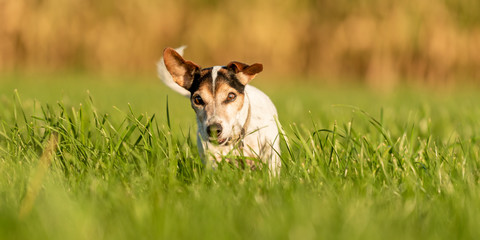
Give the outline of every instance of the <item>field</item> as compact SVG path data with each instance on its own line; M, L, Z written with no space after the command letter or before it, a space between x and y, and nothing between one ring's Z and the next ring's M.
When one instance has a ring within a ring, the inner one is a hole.
M349 87L323 86L299 78L276 82L258 79L253 83L270 95L277 107L289 144L282 143L282 171L278 178L270 178L266 170L249 171L223 165L214 170L204 168L196 150L194 114L186 100L167 89L152 77L103 77L94 75L70 74L40 75L1 75L0 98L0 239L476 239L480 234L480 160L480 127L479 88L458 87L451 89L400 88L393 91L372 90L352 83Z

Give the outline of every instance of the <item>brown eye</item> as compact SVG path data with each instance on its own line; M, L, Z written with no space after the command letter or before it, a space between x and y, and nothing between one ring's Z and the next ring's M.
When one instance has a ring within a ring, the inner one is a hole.
M202 98L198 95L197 95L193 97L193 100L194 104L199 105L204 105L204 102Z
M229 93L226 100L227 102L231 102L235 100L236 98L236 94L231 92L232 93Z

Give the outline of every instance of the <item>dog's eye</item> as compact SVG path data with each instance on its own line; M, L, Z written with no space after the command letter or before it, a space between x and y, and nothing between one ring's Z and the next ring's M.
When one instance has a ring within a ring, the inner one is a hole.
M236 98L236 94L231 92L232 93L229 93L226 100L227 102L231 102L235 100Z
M202 98L198 95L197 95L193 97L193 100L194 104L199 105L204 105L204 102Z

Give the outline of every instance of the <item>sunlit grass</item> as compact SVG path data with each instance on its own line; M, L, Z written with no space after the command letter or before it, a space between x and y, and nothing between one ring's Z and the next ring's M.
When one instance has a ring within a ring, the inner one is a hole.
M108 84L93 76L76 77L77 81L61 83L62 76L56 76L47 84L36 77L18 77L15 82L5 82L0 95L0 238L31 239L213 239L319 239L443 239L474 238L480 234L477 225L480 219L479 198L480 109L475 108L480 96L475 90L431 94L423 90L400 90L387 95L360 88L321 87L313 84L286 88L262 86L276 104L290 145L282 144L282 170L279 178L270 178L266 170L249 171L222 165L217 171L203 167L196 150L194 116L186 100L165 89L159 82L129 81Z

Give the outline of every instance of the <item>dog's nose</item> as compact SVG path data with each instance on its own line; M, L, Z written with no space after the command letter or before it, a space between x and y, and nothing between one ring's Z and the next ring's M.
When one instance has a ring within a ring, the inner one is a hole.
M219 137L222 131L222 127L219 123L216 123L209 125L206 130L207 130L207 134L211 137Z

